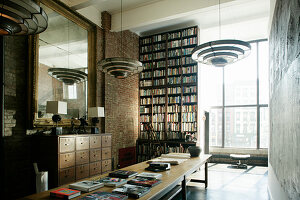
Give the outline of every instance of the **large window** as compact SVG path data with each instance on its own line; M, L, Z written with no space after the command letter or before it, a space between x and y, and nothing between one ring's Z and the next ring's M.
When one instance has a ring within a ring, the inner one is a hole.
M209 126L210 132L210 146L238 148L268 148L269 126L269 111L268 104L269 100L268 73L268 42L264 40L250 42L252 47L251 54L246 58L234 64L226 66L225 68L214 68L206 66L202 66L201 71L201 79L202 105L210 110L210 122Z

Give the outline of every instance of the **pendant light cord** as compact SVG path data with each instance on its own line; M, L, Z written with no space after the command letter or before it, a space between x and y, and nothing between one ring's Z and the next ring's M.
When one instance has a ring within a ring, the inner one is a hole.
M220 7L221 3L221 0L219 0L219 41L221 38L221 5Z
M122 6L122 0L121 1L121 49L120 47L121 51L121 55L124 57L123 43L123 39L122 26L122 15L123 11Z
M69 27L70 29L69 24L69 19L67 19L68 21L68 37L67 35L68 41L68 69L69 67L69 56L70 52L69 45Z

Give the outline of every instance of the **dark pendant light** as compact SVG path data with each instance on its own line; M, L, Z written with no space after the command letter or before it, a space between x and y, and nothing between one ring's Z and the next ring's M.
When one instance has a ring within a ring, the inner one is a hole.
M0 35L24 35L37 34L43 32L47 28L48 24L48 19L47 15L41 7L32 0L1 0L0 7L1 8L0 13Z
M124 57L117 57L107 58L103 60L98 63L99 69L105 73L107 73L112 76L119 79L123 79L129 76L142 71L143 70L142 63L139 61L131 58L127 58L123 56ZM123 46L122 31L122 0L121 1L121 51Z
M231 39L232 40L221 40L211 41L200 45L194 48L192 52L192 59L198 62L203 64L212 65L216 67L223 67L229 64L231 64L246 57L250 54L251 50L251 45L247 42L244 41ZM220 6L220 0L219 1L219 37L221 37L221 27Z

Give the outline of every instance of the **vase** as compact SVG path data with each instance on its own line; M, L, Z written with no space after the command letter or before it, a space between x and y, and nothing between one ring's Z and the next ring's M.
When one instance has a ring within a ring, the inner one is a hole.
M192 158L193 157L198 157L200 154L202 150L199 146L191 146L187 148L189 149L188 150Z

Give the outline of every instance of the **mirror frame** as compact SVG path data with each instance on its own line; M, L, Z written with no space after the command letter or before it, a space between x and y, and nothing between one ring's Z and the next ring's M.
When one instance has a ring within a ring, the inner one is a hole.
M57 0L39 0L38 3L42 3L51 9L75 23L81 27L88 31L88 75L87 82L88 80L87 89L88 89L87 108L96 106L96 32L97 28L95 24L84 17L61 2ZM46 118L37 118L38 104L38 77L39 55L39 34L35 35L30 35L28 38L28 72L27 77L28 81L27 88L28 100L27 119L27 128L29 129L41 127L46 127L53 126L52 119ZM63 119L60 126L71 126L71 119Z

